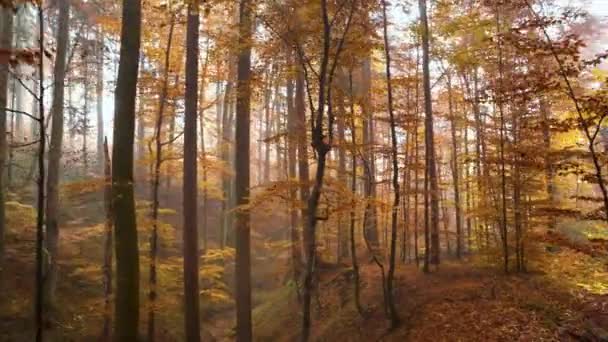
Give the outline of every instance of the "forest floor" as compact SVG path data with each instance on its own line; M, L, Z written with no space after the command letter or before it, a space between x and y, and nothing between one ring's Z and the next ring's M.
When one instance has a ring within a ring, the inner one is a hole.
M341 280L340 272L334 270L323 273L320 289L321 295L314 305L313 337L317 341L608 341L608 295L595 293L584 288L586 283L601 281L603 285L608 286L608 282L583 276L581 281L575 269L568 266L560 270L562 262L574 267L585 267L582 260L589 256L562 246L559 252L549 258L565 258L552 265L559 265L555 277L563 277L562 281L557 281L550 272L530 272L523 274L505 275L495 268L488 267L475 261L461 262L450 261L442 263L439 269L427 275L416 269L415 265L400 266L396 275L396 306L402 321L399 328L389 331L382 298L380 272L375 264L367 263L361 268L362 290L361 301L366 311L361 315L355 310L351 295L353 282ZM281 303L267 303L265 312L257 312L255 330L256 335L260 341L295 341L300 331L300 311L296 296L292 295ZM593 272L600 272L604 278L608 272L608 264L604 259Z
M595 243L581 244L560 234L548 233L532 238L529 248L529 272L505 275L491 260L497 260L497 255L469 256L460 261L444 260L437 270L425 275L412 263L398 263L395 282L395 297L402 324L391 332L384 311L380 271L364 254L359 256L361 268L361 302L364 308L363 316L358 313L353 304L352 269L347 265L327 265L319 271L319 284L313 300L312 338L316 341L590 341L608 341L608 243L602 239ZM52 341L96 341L99 337L103 312L103 293L101 268L103 239L103 227L100 223L76 220L62 229L60 261L61 275L57 293L58 308L56 325L49 333ZM32 310L34 262L34 231L32 227L13 222L13 227L25 227L8 234L6 264L0 283L0 342L32 341ZM297 341L300 333L301 310L293 283L283 285L285 270L272 268L277 264L288 265L281 259L270 265L273 256L261 260L258 254L254 271L254 335L256 341ZM160 284L157 340L163 342L182 341L182 325L181 306L182 300L181 263L175 256L180 248L164 246L166 252L160 259ZM233 302L214 305L201 301L205 341L234 341ZM146 324L146 260L142 259L142 331ZM230 272L221 276L229 280L234 278ZM13 216L26 217L26 211Z

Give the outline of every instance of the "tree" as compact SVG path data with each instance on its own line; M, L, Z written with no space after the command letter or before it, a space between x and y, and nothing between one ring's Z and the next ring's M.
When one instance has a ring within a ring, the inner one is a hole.
M186 65L185 116L184 139L184 174L183 187L184 225L183 236L184 262L183 266L184 276L184 292L185 324L186 340L190 342L200 341L200 335L198 265L198 222L197 211L198 207L197 166L197 121L198 103L199 33L199 0L194 0L188 2L188 13L186 47Z
M430 38L426 4L426 0L419 0L419 6L422 29L423 70L423 84L425 104L425 152L426 168L429 182L430 210L430 263L437 265L439 262L439 193L435 156L435 151L432 104L430 77L430 69L429 65L430 59L429 44Z
M386 292L389 311L389 315L391 322L391 328L395 328L400 324L400 319L395 305L394 298L393 284L395 268L398 215L398 211L400 203L400 186L399 181L398 152L398 148L395 116L394 112L392 79L391 74L391 56L388 32L386 1L382 0L383 22L384 45L386 64L387 99L391 137L392 181L394 200L391 212L391 234L390 243L389 266L387 277L387 287Z
M7 63L0 65L0 169L4 171L5 165L8 146L7 139L7 114L8 100L7 102L8 91L9 71L10 65ZM5 250L5 237L6 225L5 202L6 195L5 194L6 189L4 172L0 173L0 280L2 277L2 273ZM0 8L2 15L2 24L0 28L0 46L4 49L12 49L13 27L13 14L11 8Z
M148 313L148 340L152 342L155 340L156 320L157 279L158 239L159 213L160 205L159 192L161 176L161 167L163 163L163 147L168 143L163 141L163 130L168 92L169 73L171 57L171 48L173 40L176 18L170 7L169 30L165 52L165 57L159 97L158 111L155 123L155 130L153 139L150 143L155 142L155 156L153 166L151 166L152 172L151 189L152 209L151 213L152 225L152 230L150 236L150 252L149 287L148 298L149 302Z
M139 66L141 27L141 0L123 0L120 56L115 96L115 106L113 141L112 186L113 208L115 231L116 277L116 286L114 332L114 340L122 342L134 341L138 340L139 313L139 258L133 182L133 158L135 115L135 102L137 90L137 79Z
M251 61L252 17L253 13L252 0L241 0L239 4L239 48L237 74L236 133L235 157L236 163L236 200L239 207L236 217L236 262L235 266L236 282L236 297L237 317L236 340L243 342L252 341L251 304L251 267L250 222L249 209L242 206L248 206L249 198L250 174L250 133Z
M107 141L107 139L104 139L104 182L105 180L104 191L105 227L104 256L104 263L103 267L104 279L104 320L102 332L102 341L109 341L111 336L111 297L113 293L113 272L112 268L113 260L113 255L112 251L113 245L112 191L111 161Z
M66 71L70 4L68 0L58 0L58 28L56 32L57 48L57 53L53 72L54 76L53 99L51 110L52 122L48 164L48 174L46 194L46 247L48 254L48 262L45 283L46 310L55 311L55 291L58 274L58 269L59 219L59 198L60 166L63 142L64 120L64 82Z

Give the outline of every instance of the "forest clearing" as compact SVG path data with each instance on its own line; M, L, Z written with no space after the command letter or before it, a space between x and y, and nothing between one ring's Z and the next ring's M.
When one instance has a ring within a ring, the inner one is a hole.
M0 0L0 342L43 341L189 342L208 341L608 341L608 2L597 0Z

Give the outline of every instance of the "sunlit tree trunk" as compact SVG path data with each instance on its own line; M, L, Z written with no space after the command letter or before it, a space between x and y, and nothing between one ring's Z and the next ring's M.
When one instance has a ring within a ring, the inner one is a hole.
M8 106L8 100L9 64L2 64L0 67L0 170L4 170L6 161L8 145L7 138L7 121L8 113L6 109ZM0 272L2 272L5 250L6 218L5 210L6 188L4 172L0 172ZM2 15L0 30L0 45L3 49L12 50L13 26L12 28L13 15L12 10L7 8L0 8ZM2 276L0 273L0 280Z
M100 171L104 168L104 131L103 106L104 78L103 74L104 68L104 56L105 48L103 32L101 27L98 27L96 35L96 101L97 123L97 165Z

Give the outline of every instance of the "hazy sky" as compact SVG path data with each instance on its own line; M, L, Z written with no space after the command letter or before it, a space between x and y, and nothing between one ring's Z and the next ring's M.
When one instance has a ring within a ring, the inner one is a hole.
M590 0L590 3L588 8L590 12L594 15L604 17L608 17L608 0Z

